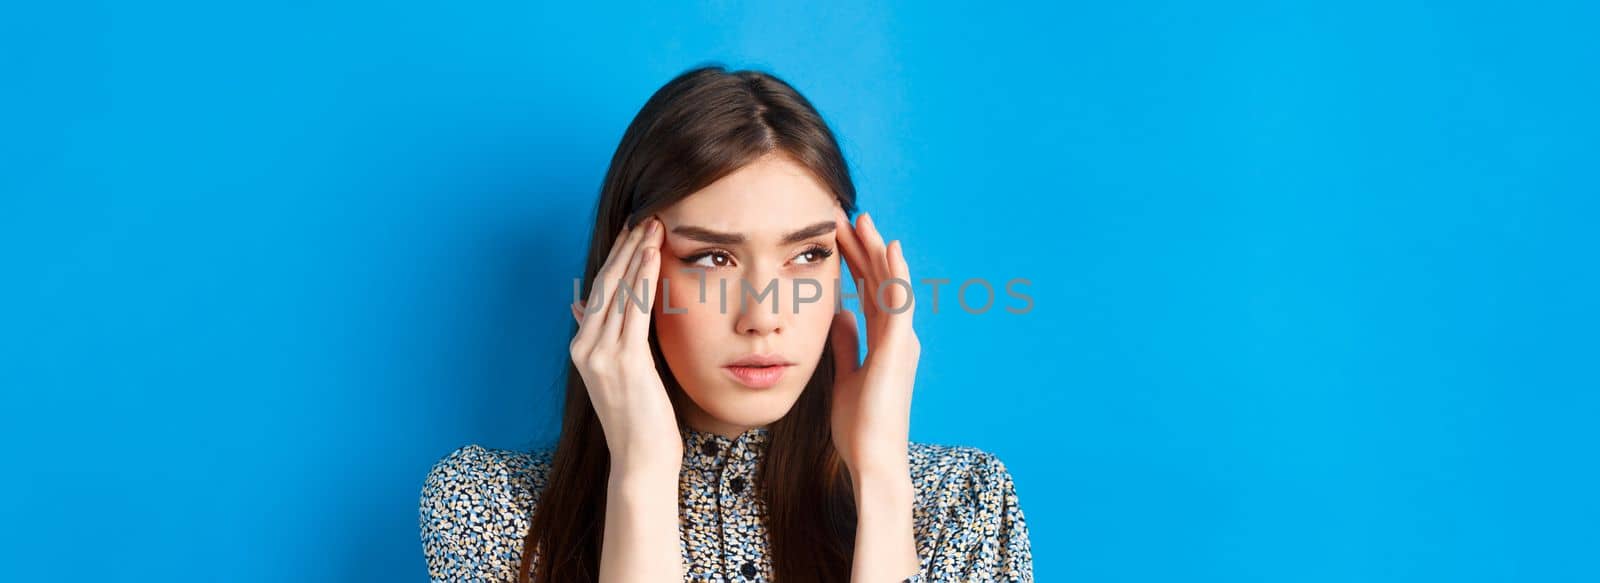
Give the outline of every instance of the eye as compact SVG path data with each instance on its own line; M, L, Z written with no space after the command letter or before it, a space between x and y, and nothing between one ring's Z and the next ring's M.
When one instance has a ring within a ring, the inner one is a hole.
M701 267L714 268L730 267L733 263L733 259L731 255L725 252L717 250L711 250L684 257L681 260L686 263Z
M820 263L825 260L833 254L833 250L821 245L816 245L807 249L796 256L796 263L805 264L813 264Z

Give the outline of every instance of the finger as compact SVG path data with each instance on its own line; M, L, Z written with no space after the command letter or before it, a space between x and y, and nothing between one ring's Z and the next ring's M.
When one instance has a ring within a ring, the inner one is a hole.
M601 336L602 340L611 341L619 338L623 324L630 312L638 310L637 303L642 292L636 281L637 273L642 262L643 251L646 249L645 240L654 238L658 229L653 219L647 218L642 229L643 234L631 249L626 271L621 275L615 299L616 306L607 305L607 312L615 312L609 316Z
M613 261L621 244L630 236L635 229L624 224L622 229L618 233L614 239L606 257L602 265L608 264Z
M875 313L872 298L873 278L865 249L855 228L841 210L838 214L836 236L844 255L852 280L863 280L856 284L858 300L866 317L872 319Z
M904 321L908 322L915 310L915 301L910 278L909 267L904 256L903 245L898 239L889 244L890 277L905 284L897 283L890 285L894 290L890 305Z
M857 370L860 360L860 352L858 332L854 313L847 309L835 314L830 331L830 341L834 356L836 370L850 372Z
M867 274L866 252L860 239L849 219L841 210L836 217L836 238L839 243L852 276L864 278Z
M632 236L636 229L625 225L618 233L601 266L596 272L596 278L591 284L590 293L583 307L587 310L603 311L602 303L605 286L606 269L615 263L619 250L624 247L628 239Z
M605 267L611 264L616 256L618 251L626 240L632 233L634 229L624 224L622 229L619 230L608 250L606 258L601 262L601 268L596 271L597 276L604 271ZM591 283L591 293L588 299L585 307L592 307L596 305L595 302L598 298L598 289L602 286L596 286Z
M871 267L879 278L887 277L888 273L884 240L875 223L868 213L862 213L857 220L857 229L868 253L868 259L871 263Z
M601 335L612 308L619 286L618 282L627 267L626 261L630 259L633 251L644 230L635 228L628 235L613 251L613 256L603 265L594 282L590 301L585 307L591 311L584 319L578 334L578 342L591 343Z
M881 235L876 228L875 223L869 213L862 213L857 220L857 233L866 251L867 268L873 275L869 282L871 285L870 296L871 311L866 313L869 323L877 321L878 317L887 307L891 307L888 294L892 293L884 282L889 276L887 269L886 252Z
M624 341L636 343L636 346L647 345L650 320L653 316L653 307L656 300L660 263L660 241L663 233L658 226L653 234L647 235L643 244L642 257L637 271L632 279L632 285L639 290L645 305L643 311L635 310L631 305L625 315L623 335Z
M583 318L582 303L574 301L570 306L571 311L575 321L581 326Z

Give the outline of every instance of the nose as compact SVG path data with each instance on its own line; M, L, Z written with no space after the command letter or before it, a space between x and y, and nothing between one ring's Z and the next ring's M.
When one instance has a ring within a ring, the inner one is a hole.
M736 333L761 336L781 333L786 323L786 312L779 303L784 289L783 282L774 277L752 272L750 279L742 279L737 294L738 299L732 304L737 311L735 321Z

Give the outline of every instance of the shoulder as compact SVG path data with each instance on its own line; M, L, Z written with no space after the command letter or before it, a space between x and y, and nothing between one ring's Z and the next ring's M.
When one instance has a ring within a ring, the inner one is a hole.
M1032 581L1032 557L1029 531L1010 471L997 454L975 447L912 442L910 449L911 470L917 498L914 513L917 542L925 581Z
M1010 470L997 454L973 446L912 442L909 447L910 467L919 505L945 507L958 505L969 506L982 502L1015 503L1015 486Z
M468 444L449 452L436 460L423 479L419 504L419 524L424 553L432 578L450 580L511 572L521 552L521 540L527 531L532 510L547 481L552 451L545 449L524 452L484 447L477 444Z
M520 451L484 447L477 444L468 444L451 451L434 462L423 480L422 499L425 511L430 506L436 509L452 508L457 510L477 506L506 511L529 506L543 489L548 478L552 451L547 449Z
M433 463L424 480L424 493L457 491L465 487L480 488L487 486L519 490L531 490L535 493L542 489L548 475L552 452L547 449L520 451L484 447L477 444L466 444L446 454Z
M940 444L921 442L910 442L908 450L913 478L921 478L967 476L990 477L1010 476L1009 470L1004 462L996 454L974 446Z

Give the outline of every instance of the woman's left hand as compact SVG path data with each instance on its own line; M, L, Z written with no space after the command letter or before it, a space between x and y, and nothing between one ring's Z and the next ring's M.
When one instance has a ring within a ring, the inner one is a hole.
M864 476L907 477L911 401L920 345L911 323L915 309L910 274L899 240L886 243L868 214L861 213L854 228L842 209L837 214L837 239L852 276L857 280L857 291L866 322L867 356L859 367L860 349L854 313L844 309L834 316L831 336L836 368L831 419L833 443L856 480Z

